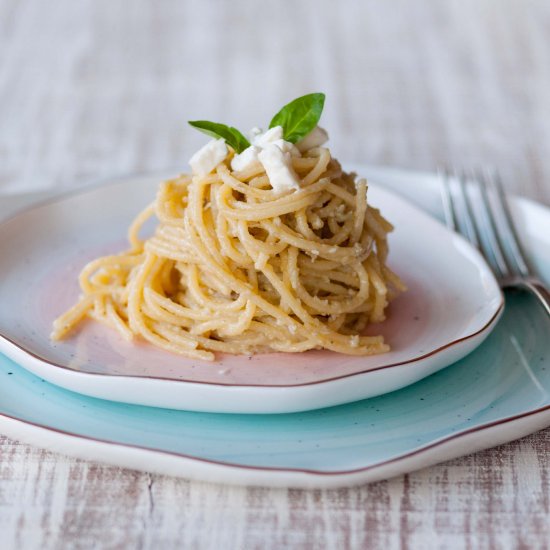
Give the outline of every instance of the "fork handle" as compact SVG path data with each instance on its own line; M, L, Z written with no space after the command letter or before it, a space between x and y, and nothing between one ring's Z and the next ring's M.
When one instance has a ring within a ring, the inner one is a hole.
M550 316L550 293L543 283L537 280L530 279L532 280L527 279L527 280L516 281L513 286L522 288L532 293L536 297L543 307L548 315Z

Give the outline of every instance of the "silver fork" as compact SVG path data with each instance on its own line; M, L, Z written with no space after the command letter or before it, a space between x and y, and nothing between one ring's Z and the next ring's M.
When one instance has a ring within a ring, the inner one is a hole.
M456 173L446 171L441 174L441 190L446 223L449 228L460 233L479 249L491 267L499 283L502 288L519 288L531 292L539 301L550 317L550 292L542 282L533 273L521 249L514 224L500 179L497 174L484 171L476 174Z

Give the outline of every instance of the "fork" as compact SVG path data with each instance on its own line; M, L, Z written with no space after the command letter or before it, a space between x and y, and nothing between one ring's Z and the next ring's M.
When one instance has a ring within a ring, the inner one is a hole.
M482 253L491 268L501 288L519 288L530 292L535 296L550 317L550 292L529 266L521 247L500 178L496 173L485 171L473 174L444 171L440 174L442 198L446 224L451 229L460 233Z

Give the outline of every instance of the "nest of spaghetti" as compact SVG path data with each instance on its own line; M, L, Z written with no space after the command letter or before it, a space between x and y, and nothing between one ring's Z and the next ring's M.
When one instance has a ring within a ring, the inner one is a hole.
M378 210L367 204L367 182L344 171L326 148L316 148L291 161L300 181L300 189L276 195L261 165L240 173L230 171L230 156L206 177L184 175L161 184L155 201L138 216L129 230L130 249L120 254L100 258L86 265L79 278L82 294L77 304L54 323L53 339L63 339L83 318L89 317L113 327L129 340L138 336L163 349L196 359L213 360L216 352L246 354L269 352L301 352L313 349L325 349L346 354L370 356L390 349L381 336L364 336L366 326L384 320L387 305L405 286L386 264L388 253L387 235L393 228ZM152 214L159 218L156 230L150 238L140 239L140 228Z

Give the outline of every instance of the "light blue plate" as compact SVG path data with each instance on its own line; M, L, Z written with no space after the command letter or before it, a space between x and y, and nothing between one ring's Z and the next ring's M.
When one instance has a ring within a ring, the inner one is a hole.
M333 486L364 482L389 476L525 435L550 423L550 320L529 295L509 293L503 318L484 344L465 359L405 389L376 398L322 410L284 415L235 415L198 413L151 408L105 401L79 395L45 382L0 355L0 430L10 436L77 456L141 469L216 481L265 485Z

